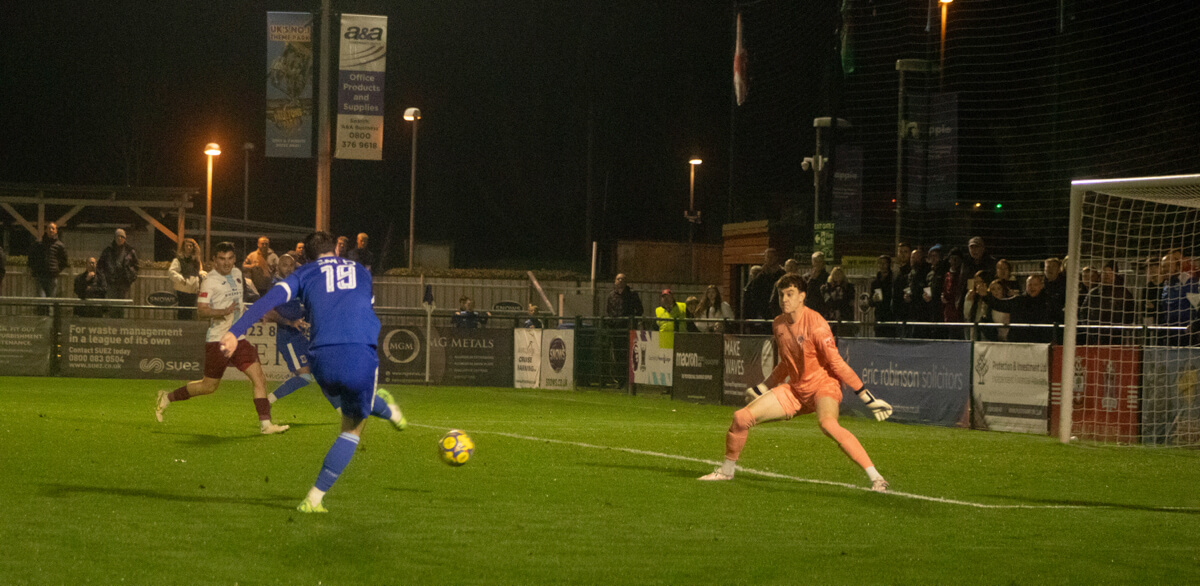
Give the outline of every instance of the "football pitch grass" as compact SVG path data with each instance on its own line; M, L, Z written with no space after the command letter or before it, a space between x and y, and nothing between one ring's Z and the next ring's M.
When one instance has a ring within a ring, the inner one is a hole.
M379 419L369 422L356 456L324 501L331 513L309 516L296 511L337 432L335 413L312 385L274 405L274 420L293 427L279 436L259 436L247 382L226 382L215 395L173 404L161 425L152 416L154 390L178 386L150 381L0 377L0 584L657 584L939 584L1196 583L1200 578L1200 452L1177 449L1062 445L1047 437L913 426L843 417L892 485L893 494L870 493L865 475L822 435L812 415L752 429L736 481L720 483L697 482L721 456L732 409L594 392L390 386L413 426L400 433ZM435 454L436 439L451 427L466 430L478 444L473 460L459 469L444 465Z

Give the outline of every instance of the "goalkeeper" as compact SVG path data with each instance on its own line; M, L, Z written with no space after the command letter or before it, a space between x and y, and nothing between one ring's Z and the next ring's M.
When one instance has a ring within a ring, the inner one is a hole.
M829 325L819 313L805 306L806 282L802 276L788 273L778 280L777 288L783 313L775 318L773 325L780 361L766 381L746 391L753 399L747 406L735 412L727 437L724 463L713 472L700 478L706 481L733 480L736 463L746 442L749 429L757 424L790 419L797 414L815 413L823 433L838 443L844 453L865 470L875 491L882 492L888 489L888 483L876 470L865 450L855 436L837 423L843 383L853 388L879 421L889 418L893 409L888 403L876 398L863 385L860 379L839 355Z

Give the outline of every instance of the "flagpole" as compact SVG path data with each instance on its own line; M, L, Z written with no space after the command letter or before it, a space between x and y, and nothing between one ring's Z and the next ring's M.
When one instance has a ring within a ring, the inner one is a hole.
M331 37L331 0L322 0L321 19L320 57L317 98L318 112L318 126L316 188L316 206L315 228L327 232L330 228L330 188L331 154L329 80L329 68Z

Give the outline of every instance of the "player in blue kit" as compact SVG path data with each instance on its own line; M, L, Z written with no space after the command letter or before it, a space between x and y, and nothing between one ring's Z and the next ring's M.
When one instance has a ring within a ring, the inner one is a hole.
M308 363L309 340L307 336L308 323L304 319L304 309L298 297L267 312L265 318L277 324L276 348L293 375L266 397L271 404L315 381ZM390 393L384 389L377 389L372 408L371 415L390 421L397 430L406 430L407 422ZM289 255L285 255L278 261L276 284L291 275L298 266L296 260ZM335 409L341 412L341 403L338 397L325 393L325 397Z
M374 312L371 274L358 263L333 256L336 242L328 232L318 231L305 238L305 255L310 261L273 287L229 329L220 342L222 352L231 355L238 346L238 340L271 309L298 298L305 308L310 324L310 366L315 379L325 392L340 399L342 408L341 432L327 453L315 483L298 508L301 512L327 512L322 503L323 498L353 457L373 403L378 366L377 345L380 323Z

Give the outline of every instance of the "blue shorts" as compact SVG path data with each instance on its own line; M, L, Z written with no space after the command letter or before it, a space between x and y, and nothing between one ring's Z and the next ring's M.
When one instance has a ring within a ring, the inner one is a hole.
M327 395L340 397L342 413L345 416L357 416L364 419L370 415L374 399L378 366L378 355L375 347L358 344L339 344L310 349L312 372L316 381Z
M309 349L309 340L302 334L298 332L293 333L282 328L277 330L277 351L290 371L294 373L309 365L308 353Z

